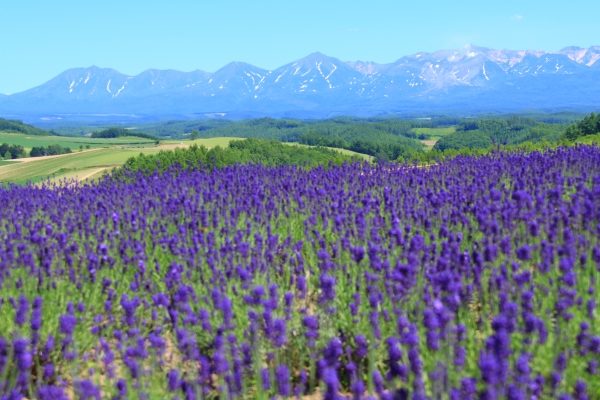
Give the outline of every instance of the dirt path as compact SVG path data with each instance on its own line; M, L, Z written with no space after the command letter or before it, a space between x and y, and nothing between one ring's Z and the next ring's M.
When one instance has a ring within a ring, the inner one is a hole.
M86 172L85 174L76 176L75 179L76 179L81 182L82 181L84 181L89 178L109 168L110 167L97 167L99 168L94 168L89 170L85 170Z

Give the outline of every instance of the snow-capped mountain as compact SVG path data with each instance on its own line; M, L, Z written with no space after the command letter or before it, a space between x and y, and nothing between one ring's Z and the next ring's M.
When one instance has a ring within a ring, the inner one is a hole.
M600 58L600 46L593 46L589 48L571 47L567 47L561 50L560 49L560 53L565 55L570 59L578 63L579 64L583 64L587 66L591 66L595 64Z
M240 62L233 62L213 73L200 71L182 72L171 70L147 70L135 76L128 76L112 69L94 67L72 69L64 72L41 86L9 96L0 96L0 115L21 116L108 114L128 114L162 116L194 116L215 113L232 117L275 116L319 117L339 114L368 115L395 113L461 112L466 113L531 110L590 109L600 106L600 46L587 48L568 47L556 52L521 50L500 50L469 46L460 49L416 53L387 64L364 61L347 62L319 53L314 53L271 71Z

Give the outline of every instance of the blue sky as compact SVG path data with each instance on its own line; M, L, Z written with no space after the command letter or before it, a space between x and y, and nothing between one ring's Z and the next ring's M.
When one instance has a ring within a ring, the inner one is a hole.
M402 56L416 52L461 47L469 43L492 48L557 50L568 45L583 46L600 45L600 28L597 19L600 14L600 2L589 0L571 0L567 2L550 0L460 1L408 1L402 0L370 1L304 0L300 1L240 0L172 0L168 1L98 0L0 0L0 93L14 93L40 84L68 68L95 65L114 68L124 73L135 74L149 68L214 71L231 61L243 61L270 69L317 51L346 60L393 61Z

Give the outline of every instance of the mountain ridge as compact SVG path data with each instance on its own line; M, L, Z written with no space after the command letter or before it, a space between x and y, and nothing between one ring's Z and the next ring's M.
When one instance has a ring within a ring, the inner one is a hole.
M462 111L466 113L516 111L532 107L540 110L589 109L600 106L600 46L585 48L570 46L554 52L534 50L500 50L470 45L460 49L419 52L399 58L391 63L378 63L370 61L345 61L317 52L270 70L242 62L232 62L213 72L148 69L136 75L128 75L111 68L92 67L68 69L43 84L16 94L0 96L0 115L31 117L60 114L85 115L98 113L165 116L208 115L216 114L235 117L273 116L324 117L343 114L362 116L405 113Z

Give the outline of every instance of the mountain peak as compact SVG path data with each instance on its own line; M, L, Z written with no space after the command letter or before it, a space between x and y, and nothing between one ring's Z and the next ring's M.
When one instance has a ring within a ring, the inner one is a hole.
M302 58L295 61L294 63L299 65L303 65L314 64L321 62L321 63L325 62L342 63L338 59L324 54L320 52L314 52Z
M256 115L330 115L334 113L375 113L406 112L410 110L451 109L459 104L468 112L477 109L489 111L513 110L533 104L548 108L584 106L600 107L600 46L585 48L573 46L555 52L491 49L471 44L460 48L428 52L419 52L388 64L364 61L344 62L318 51L271 71L242 62L232 62L213 73L150 69L135 76L128 76L112 69L93 66L68 70L42 85L24 92L2 97L0 113L19 115L53 113L96 113L126 112L135 114L184 115L222 111L243 113L245 117ZM554 87L553 96L544 95L546 87Z
M92 66L82 67L77 67L69 69L63 72L105 72L116 73L120 74L121 73L112 68L102 67L100 67L96 65L90 65Z
M317 51L316 51L314 52L313 52L304 57L306 59L317 59L330 58L330 57L321 52Z
M241 71L267 72L263 69L248 63L238 61L234 61L227 64L215 72L215 74L228 73L233 73Z

